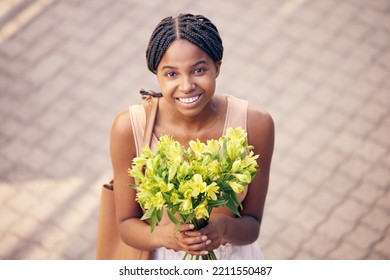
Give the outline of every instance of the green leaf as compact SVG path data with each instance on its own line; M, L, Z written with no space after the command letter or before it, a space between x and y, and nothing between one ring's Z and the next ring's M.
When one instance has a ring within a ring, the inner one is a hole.
M139 188L139 184L129 184L130 187L134 189L138 189Z
M227 191L231 191L231 187L229 185L225 184L224 184L220 186L220 190L224 193L229 192Z
M172 208L173 207L173 203L171 201L171 193L168 193L162 192L162 194L168 206L168 208Z
M221 206L226 205L226 204L228 201L224 199L219 199L217 200L208 200L207 205L207 206L212 207L217 207Z
M156 211L157 220L160 222L162 220L163 214L163 209L162 208L157 210Z
M151 207L153 208L148 209L141 218L141 220L144 220L151 219L152 216L155 216L155 207Z
M179 220L175 217L174 213L170 208L169 210L168 208L167 213L170 219L176 226L177 227L181 226L180 225L180 224Z
M227 201L226 205L232 212L238 216L240 216L239 212L238 211L235 203L234 200L229 193L224 193L223 196ZM232 193L234 193L233 191Z
M230 192L230 196L231 196L235 204L239 206L242 211L243 207L235 192Z
M226 205L232 212L238 216L240 216L240 213L239 213L235 204L232 200L229 200Z
M195 217L195 215L193 214L189 214L186 218L184 222L186 224L191 222Z
M150 224L151 232L153 232L156 226L157 222L157 217L158 216L155 215L151 216L150 220Z

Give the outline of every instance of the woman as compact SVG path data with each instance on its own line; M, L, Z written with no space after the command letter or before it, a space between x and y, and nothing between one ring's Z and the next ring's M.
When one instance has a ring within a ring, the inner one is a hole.
M134 130L137 124L135 119L130 120L128 110L119 114L113 124L111 138L111 155L114 173L114 185L118 227L122 239L126 244L140 249L154 251L154 259L181 259L185 252L197 256L203 256L213 249L219 259L261 259L262 255L257 242L267 192L274 141L274 125L270 115L252 106L248 106L248 102L229 96L215 94L216 80L220 72L223 53L222 42L217 29L207 18L199 15L182 14L175 18L167 17L158 24L151 37L146 53L148 67L157 77L161 91L153 133L152 150L159 137L166 134L171 135L184 146L188 147L189 141L198 139L205 143L208 139L217 139L224 134L226 127L241 126L248 131L248 143L254 147L254 154L260 154L258 161L260 171L252 182L238 198L242 201L243 209L239 218L225 207L215 208L211 214L208 226L198 231L193 231L193 225L189 224L180 225L179 231L166 215L152 233L146 221L141 221L142 211L135 199L136 192L127 185L135 182L127 173L133 158L137 156L137 145L134 138Z

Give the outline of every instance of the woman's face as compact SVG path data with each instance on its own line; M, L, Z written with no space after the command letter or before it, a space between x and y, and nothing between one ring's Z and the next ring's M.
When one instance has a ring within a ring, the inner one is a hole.
M182 114L188 116L194 116L201 113L214 95L216 84L216 79L219 73L221 62L215 63L205 52L195 45L186 40L175 40L169 47L159 63L157 70L157 78L163 95L166 101Z

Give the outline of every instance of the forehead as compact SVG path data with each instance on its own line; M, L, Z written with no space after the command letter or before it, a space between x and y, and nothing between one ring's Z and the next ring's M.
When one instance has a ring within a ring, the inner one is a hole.
M193 63L201 59L209 62L211 59L204 51L194 44L186 40L181 39L173 42L168 48L161 60L158 68L168 65L177 67L189 65L193 65Z

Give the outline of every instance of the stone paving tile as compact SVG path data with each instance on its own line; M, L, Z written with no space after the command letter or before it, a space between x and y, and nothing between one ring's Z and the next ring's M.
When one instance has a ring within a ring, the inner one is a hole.
M303 1L290 0L278 1L211 1L201 0L189 3L173 1L107 1L55 0L0 45L0 216L0 259L94 259L100 184L111 177L108 143L110 127L116 113L139 100L138 89L143 88L157 89L155 78L146 68L143 55L152 29L162 17L183 12L201 13L211 18L220 29L226 51L221 74L218 79L218 91L247 99L272 113L276 128L276 141L269 192L259 242L267 259L389 259L390 169L390 78L390 7L387 0ZM0 33L12 17L0 19Z

